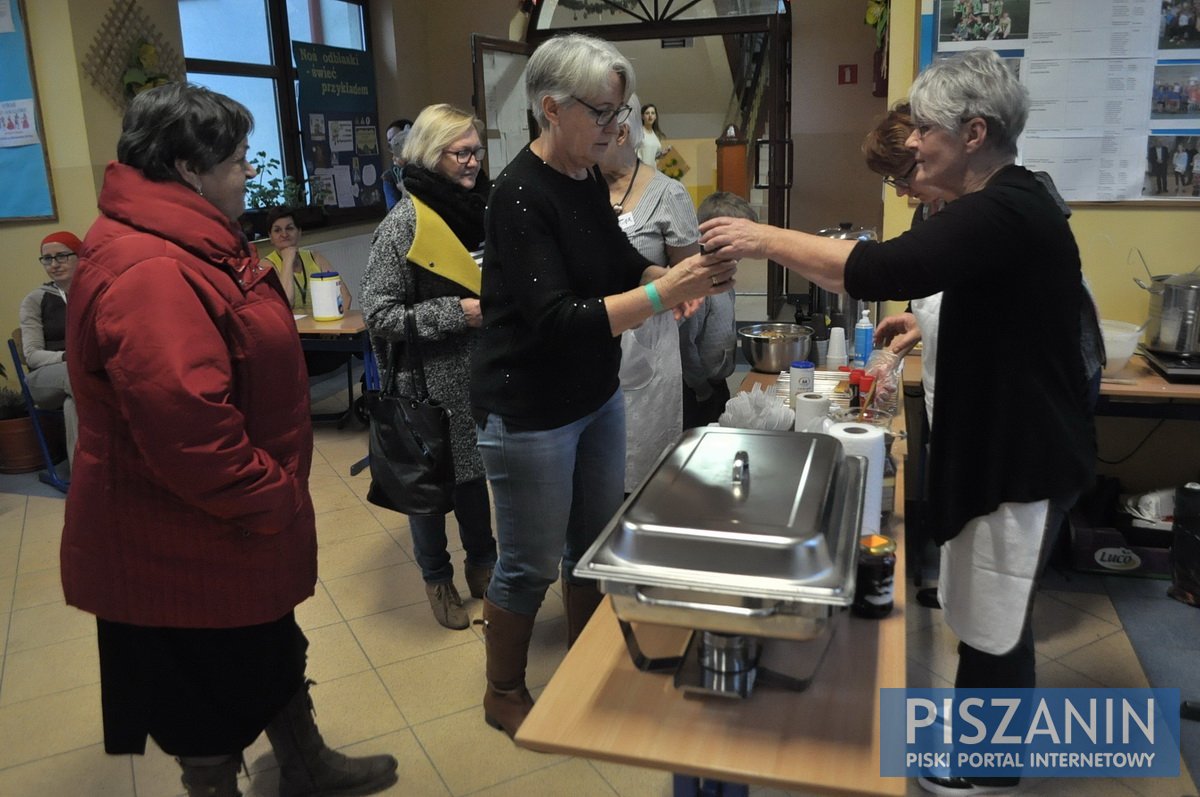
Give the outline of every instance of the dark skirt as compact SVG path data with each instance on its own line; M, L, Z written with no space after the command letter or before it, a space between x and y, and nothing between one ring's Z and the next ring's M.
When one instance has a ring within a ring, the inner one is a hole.
M105 748L108 754L143 754L148 734L164 752L174 756L215 756L241 753L304 685L307 641L292 612L275 622L232 629L150 628L97 619Z

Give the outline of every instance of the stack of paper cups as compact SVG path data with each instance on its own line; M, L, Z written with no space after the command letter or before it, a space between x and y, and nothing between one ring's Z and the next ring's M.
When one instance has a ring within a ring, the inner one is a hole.
M801 393L796 395L793 401L793 408L795 415L795 431L802 432L815 432L819 433L824 431L824 423L827 418L830 402L828 398L818 393Z
M879 427L856 423L834 423L829 433L841 442L846 455L857 455L867 457L868 463L862 522L860 533L864 535L880 533L885 453L885 432Z
M835 370L840 367L848 364L845 334L845 329L835 326L830 329L830 336L825 357L825 370Z

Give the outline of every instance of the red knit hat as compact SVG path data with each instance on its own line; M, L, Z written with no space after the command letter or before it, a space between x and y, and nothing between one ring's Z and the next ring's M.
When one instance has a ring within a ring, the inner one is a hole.
M74 254L79 254L82 248L82 241L72 233L67 231L58 231L46 236L41 242L42 247L48 243L59 243L69 248Z

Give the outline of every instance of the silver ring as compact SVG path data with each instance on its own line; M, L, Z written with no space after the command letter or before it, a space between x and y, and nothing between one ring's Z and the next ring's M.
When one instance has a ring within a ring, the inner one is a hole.
M716 287L719 283L718 280L716 276L711 277L712 286Z

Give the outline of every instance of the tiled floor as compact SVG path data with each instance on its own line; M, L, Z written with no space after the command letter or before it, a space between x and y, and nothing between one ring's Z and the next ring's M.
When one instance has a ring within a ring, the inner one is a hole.
M478 630L448 631L435 624L428 609L404 517L366 504L367 475L349 478L348 468L365 450L364 432L319 427L311 490L318 510L321 579L314 597L300 607L297 614L311 642L310 667L319 724L328 742L350 752L389 751L400 759L400 781L386 794L408 797L459 795L542 797L664 797L671 793L668 773L522 751L481 721L484 649ZM111 757L103 754L94 620L64 604L58 579L58 551L64 502L60 499L0 492L0 795L101 795L153 797L182 794L176 763L154 748L143 757ZM1036 607L1040 680L1047 686L1145 686L1145 678L1107 596L1052 591L1041 594ZM911 604L907 608L909 628L909 682L915 686L948 686L954 673L954 641L936 613ZM1196 793L1187 775L1175 780L1048 780L1028 782L1028 793L1041 795L1177 797ZM535 695L550 677L565 651L565 625L558 593L548 596L535 630L529 677ZM274 761L264 738L245 753L251 776L241 784L249 795L274 795ZM755 797L780 797L781 791L754 788ZM479 601L468 602L472 617L481 614Z

